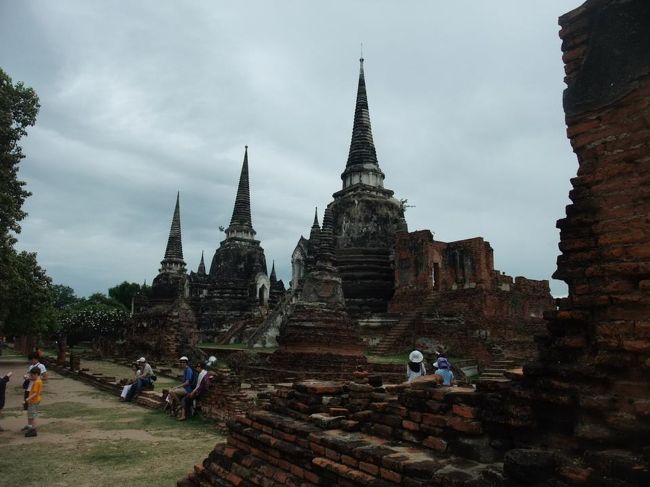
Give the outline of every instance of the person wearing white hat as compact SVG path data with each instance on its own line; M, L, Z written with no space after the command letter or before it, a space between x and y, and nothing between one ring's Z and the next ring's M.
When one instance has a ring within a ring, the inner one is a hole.
M417 377L426 375L426 370L424 364L424 357L422 353L417 350L413 350L409 355L409 361L406 370L407 382L411 382Z
M136 372L136 380L128 390L124 398L125 401L131 401L136 394L140 392L143 387L152 385L152 378L154 375L153 370L144 357L140 357L137 361L138 369Z
M187 356L182 356L179 360L182 368L183 366L182 384L170 390L167 399L171 407L172 414L176 415L182 398L188 394L193 390L193 380L196 373L189 365L189 360Z

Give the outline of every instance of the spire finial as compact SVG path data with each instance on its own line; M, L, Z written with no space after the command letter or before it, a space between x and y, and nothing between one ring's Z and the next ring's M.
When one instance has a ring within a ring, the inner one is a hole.
M361 41L360 48L360 63L362 63L364 62L363 51L363 44Z

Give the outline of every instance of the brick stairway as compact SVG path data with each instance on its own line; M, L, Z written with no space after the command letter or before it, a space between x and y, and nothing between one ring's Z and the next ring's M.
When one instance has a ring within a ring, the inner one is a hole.
M500 358L491 362L489 366L484 369L480 375L480 380L505 380L506 378L504 374L507 370L514 369L517 365L515 361L510 359Z
M405 336L419 318L425 313L431 310L434 305L437 298L433 294L429 294L417 308L405 314L399 322L393 327L389 331L382 339L372 352L381 355L396 351L400 348L400 340L403 340Z
M506 379L504 373L508 370L515 368L517 365L516 361L506 356L502 348L495 343L488 341L486 344L490 353L492 360L488 366L483 371L482 370L478 380L488 380L497 381Z
M395 351L396 347L399 348L399 342L413 325L420 314L419 310L415 310L404 315L400 321L393 327L392 327L375 348L372 352L381 355Z
M440 317L434 312L438 297L433 294L429 294L421 303L418 307L402 316L399 322L391 328L373 350L375 354L382 355L398 351L403 351L411 346L414 337L409 336L409 332L415 328L415 324L421 320L429 323L433 321L437 322L442 326L450 324L457 324L463 322L462 318L456 317Z

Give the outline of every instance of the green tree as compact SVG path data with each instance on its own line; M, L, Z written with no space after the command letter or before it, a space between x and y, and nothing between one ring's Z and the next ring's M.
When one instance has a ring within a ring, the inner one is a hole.
M74 291L71 287L59 284L55 284L51 286L53 297L53 304L54 308L58 309L62 309L70 305L76 304L81 299L76 296Z
M143 288L140 284L134 283L130 283L125 281L120 284L109 289L108 292L109 296L123 304L127 310L130 310L133 297L140 292Z
M117 300L102 293L98 292L91 295L87 298L85 298L85 303L90 304L103 305L108 307L125 311L126 307L122 303Z
M22 208L25 200L30 194L25 188L25 182L18 179L19 163L25 157L19 144L21 138L27 134L27 128L34 125L40 105L36 94L33 89L26 87L20 82L14 85L10 77L0 68L0 326L6 334L36 334L44 327L50 315L52 302L51 283L44 270L38 264L34 253L15 251L16 236L21 230L20 223L26 215Z
M25 87L21 81L14 85L11 78L0 68L0 189L0 237L5 245L9 239L12 246L16 239L10 236L10 232L20 233L20 227L19 222L25 218L26 214L22 209L23 203L30 193L24 189L25 182L18 179L19 162L25 157L18 142L27 134L27 128L34 125L36 121L36 116L40 107L38 97L32 88Z
M37 334L44 330L52 318L53 295L51 289L51 280L37 262L35 253L22 252L18 253L12 248L9 252L1 254L0 265L3 269L2 299L2 319L4 323L4 333L8 335L32 335Z

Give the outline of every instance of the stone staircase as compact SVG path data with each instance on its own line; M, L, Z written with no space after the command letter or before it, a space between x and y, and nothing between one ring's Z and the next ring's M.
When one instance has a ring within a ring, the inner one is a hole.
M290 290L283 295L274 308L265 318L263 322L250 334L246 341L249 347L258 348L277 347L277 337L279 334L279 330L286 316L291 313L291 309L294 299L294 295Z
M420 315L420 311L416 310L410 312L403 316L401 320L393 327L389 331L382 339L374 349L373 352L380 355L387 354L396 350L396 348L400 348L399 342L413 325Z
M372 352L381 355L402 351L411 346L412 337L408 336L409 332L419 320L429 323L435 321L441 324L458 323L462 323L463 319L456 317L442 317L434 316L433 310L438 298L433 294L429 294L421 303L417 308L405 314L396 325L392 327L389 331L376 346Z
M502 358L501 359L493 360L488 367L485 368L480 375L479 380L506 380L504 373L508 370L515 368L518 364L514 360Z
M482 371L479 377L479 380L490 380L494 381L505 380L506 378L504 374L507 370L515 368L519 365L514 359L508 357L500 346L493 342L487 341L486 344L492 358L492 362Z

